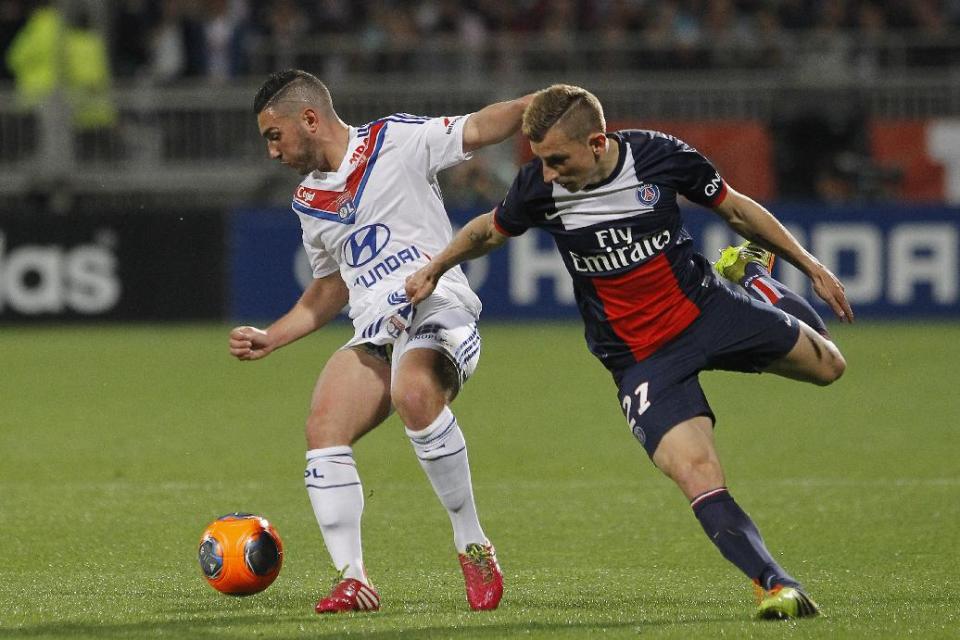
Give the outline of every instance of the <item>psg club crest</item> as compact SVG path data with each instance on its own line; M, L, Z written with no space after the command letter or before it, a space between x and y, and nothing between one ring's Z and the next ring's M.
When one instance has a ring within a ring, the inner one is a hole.
M639 202L648 206L652 206L658 202L660 196L660 192L657 185L644 184L638 187L636 195Z

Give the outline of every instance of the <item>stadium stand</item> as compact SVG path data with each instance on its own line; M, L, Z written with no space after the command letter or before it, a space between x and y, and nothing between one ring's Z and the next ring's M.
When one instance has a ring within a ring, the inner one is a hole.
M955 81L960 55L960 3L948 0L819 2L814 0L678 0L655 2L644 0L400 1L206 0L201 2L124 0L115 2L0 0L0 49L5 62L0 71L0 198L6 202L49 190L50 184L81 197L109 198L136 192L144 198L203 197L211 204L228 204L270 197L277 174L262 162L262 145L252 131L249 98L266 72L295 65L321 74L335 90L342 115L349 122L362 123L399 104L408 111L429 114L465 112L488 101L561 80L593 87L603 99L612 122L624 113L658 122L760 122L773 138L774 195L792 197L812 194L824 200L882 199L914 169L886 165L878 155L891 146L871 122L912 122L960 115L960 83ZM9 54L32 14L46 7L60 12L68 29L83 25L105 38L113 77L109 97L116 118L100 126L67 130L62 116L77 108L69 92L53 91L42 109L28 109L19 104ZM455 176L453 192L468 199L494 191L500 177L472 169L473 176Z

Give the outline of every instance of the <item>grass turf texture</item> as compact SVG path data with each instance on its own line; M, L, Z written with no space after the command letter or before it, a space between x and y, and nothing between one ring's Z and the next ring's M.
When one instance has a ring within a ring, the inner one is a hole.
M709 372L701 377L718 417L718 442L732 492L759 524L772 551L808 587L827 615L819 619L788 623L754 622L750 586L709 544L679 491L657 473L626 428L610 378L584 349L579 325L486 325L483 364L454 407L467 435L482 523L499 550L508 588L500 610L484 614L467 610L447 517L432 494L395 416L354 449L367 494L363 539L369 571L385 602L381 613L320 618L311 609L333 576L302 485L302 425L313 381L327 354L347 338L345 326L333 327L256 363L233 362L226 353L226 327L169 326L0 329L0 638L78 637L449 638L712 637L957 637L960 597L957 525L960 521L960 402L955 375L960 324L861 325L834 328L851 366L836 387L824 389L767 376ZM202 581L196 559L197 540L206 523L225 512L255 511L271 518L285 540L286 558L281 576L266 592L246 599L219 595Z

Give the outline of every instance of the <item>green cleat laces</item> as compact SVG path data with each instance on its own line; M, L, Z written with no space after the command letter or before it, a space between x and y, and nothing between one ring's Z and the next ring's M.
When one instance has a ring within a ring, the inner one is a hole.
M712 265L719 275L735 283L740 283L745 276L745 268L748 263L752 262L762 265L769 273L774 265L775 255L752 242L748 241L739 245L727 247L721 251L720 258Z

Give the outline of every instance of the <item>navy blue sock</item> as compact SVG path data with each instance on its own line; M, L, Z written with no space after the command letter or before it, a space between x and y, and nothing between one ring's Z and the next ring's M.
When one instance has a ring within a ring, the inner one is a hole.
M829 337L824 321L808 302L771 276L769 272L761 265L750 261L745 267L745 276L739 283L744 290L752 297L761 301L766 302L801 320L824 337Z
M695 514L707 535L726 559L735 565L749 578L758 582L763 588L768 590L777 584L785 586L799 586L796 580L785 571L772 557L766 548L758 530L748 515L737 504L724 486L704 493L692 500L691 505Z

